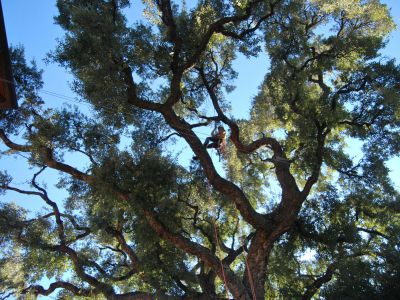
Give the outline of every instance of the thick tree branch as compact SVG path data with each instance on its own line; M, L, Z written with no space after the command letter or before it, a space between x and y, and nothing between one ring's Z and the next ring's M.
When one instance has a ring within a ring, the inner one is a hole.
M13 150L23 152L30 152L32 149L32 147L27 145L23 145L17 144L13 142L10 140L2 129L0 129L0 138L4 143L6 146Z
M264 228L268 226L267 221L263 215L256 212L241 189L231 182L223 178L218 174L208 153L199 139L192 130L187 122L179 117L171 111L168 111L163 114L168 124L183 136L183 137L189 144L203 166L206 176L215 189L228 197L234 202L244 219L255 227Z
M239 33L237 33L224 29L226 28L220 28L222 29L216 31L226 36L230 37L234 39L241 40L246 36L256 31L262 24L265 21L271 17L275 14L274 9L276 5L279 1L275 1L277 2L270 3L270 12L267 14L258 19L258 20L255 25L247 29L246 29ZM253 23L255 22L250 22Z
M118 241L119 242L123 252L127 254L131 262L131 266L137 271L139 270L139 266L140 264L139 259L134 251L128 244L122 232L114 229L110 227L106 228Z
M332 278L336 269L337 264L338 263L334 262L327 267L327 269L323 275L319 277L315 280L307 287L305 292L302 297L302 300L310 300L321 287L324 284L330 281Z
M373 229L357 227L357 230L360 231L368 233L372 235L375 235L380 236L388 240L390 240L390 236L389 236L385 234L380 232L380 231Z
M238 23L249 19L251 15L253 10L258 4L263 2L260 0L254 0L249 2L245 10L245 13L240 15L235 15L221 18L210 25L209 26L206 32L201 40L198 45L197 50L186 62L183 68L185 70L192 68L196 63L204 52L210 40L214 33L221 32L225 31L224 25L231 23ZM269 16L269 13L265 18L266 20Z
M20 293L24 294L29 293L33 293L36 295L40 295L47 296L54 292L56 289L61 288L67 290L71 292L76 296L90 297L95 295L99 293L94 290L90 290L82 288L80 288L68 282L62 281L58 281L50 284L48 289L45 289L43 286L39 285L33 285L25 289Z
M183 71L179 64L180 62L180 55L182 47L182 41L181 37L177 34L177 27L174 18L173 14L170 0L158 0L157 3L158 7L161 12L161 18L163 22L167 27L168 40L174 44L173 48L171 68L172 74L170 94L165 104L166 107L171 108L181 97L182 93L180 87Z
M78 277L92 286L106 296L114 295L114 290L110 285L100 281L96 278L94 276L90 275L84 271L84 265L90 265L90 263L85 261L84 259L80 257L76 251L70 247L65 245L61 245L56 247L57 250L68 255L72 262L74 267L74 270Z
M92 182L92 177L86 173L82 172L75 168L67 164L58 161L54 158L54 154L52 149L45 147L42 148L42 149L44 157L44 163L49 167L53 169L69 174L75 178L86 182L88 183Z
M269 137L263 137L247 145L243 144L240 140L240 131L238 125L224 114L219 104L219 102L213 88L207 80L206 75L203 69L199 67L199 72L201 77L219 117L222 121L230 127L231 131L230 139L240 153L251 153L263 146L267 146L273 151L274 155L270 161L274 163L275 167L275 172L282 189L284 195L286 195L285 199L292 201L293 198L298 198L300 192L296 182L289 169L290 165L290 162L287 158L280 144L276 139Z
M229 288L235 299L242 299L246 293L243 286L240 281L228 266L224 265L222 270L221 261L208 249L181 236L181 235L172 232L163 224L158 220L154 213L148 210L144 210L145 217L149 224L158 235L164 239L167 240L180 249L186 252L196 256L214 270L223 281L226 278Z
M91 176L71 166L58 161L54 157L53 150L47 147L43 146L41 148L41 153L43 156L44 164L49 167L71 175L75 178L90 183L91 181ZM25 145L20 145L13 142L5 135L4 131L0 129L0 138L2 139L6 146L13 150L23 152L31 152L35 150L31 146Z
M309 176L301 193L304 200L307 196L308 196L310 192L312 187L318 180L321 168L323 161L324 149L325 139L330 130L325 128L326 127L322 125L317 121L315 121L317 129L317 144L315 154L314 166L312 172L313 173Z
M127 87L127 98L128 102L136 107L148 110L160 112L162 109L162 105L160 104L144 100L139 98L137 94L136 84L134 82L132 74L132 71L130 67L126 66L123 70L125 83Z

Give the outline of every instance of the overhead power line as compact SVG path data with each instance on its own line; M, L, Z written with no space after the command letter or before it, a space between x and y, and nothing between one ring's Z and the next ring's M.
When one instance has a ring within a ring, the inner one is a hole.
M90 103L85 101L81 101L75 97L73 97L59 93L54 91L46 90L43 89L38 92L40 93L54 97L58 98L71 103L88 106L91 109L94 105ZM105 111L112 113L118 113L118 111L114 108L96 104L96 106L104 110ZM200 135L207 136L210 134L203 133L198 131L192 130L195 134ZM0 78L0 81L11 83L11 84L16 85L15 83L3 78ZM178 127L184 131L188 130L187 129L182 127ZM191 133L187 133L183 132L185 133L178 133L181 134L192 135ZM128 138L132 137L122 134L124 136Z

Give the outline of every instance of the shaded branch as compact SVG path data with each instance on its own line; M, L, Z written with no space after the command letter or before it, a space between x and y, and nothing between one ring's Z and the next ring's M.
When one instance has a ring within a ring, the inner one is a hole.
M254 7L258 4L264 2L260 0L254 0L249 2L245 10L245 13L240 15L235 15L221 18L210 25L209 26L206 32L201 40L198 45L197 50L187 61L182 69L186 70L193 67L199 59L202 54L205 50L210 40L214 33L224 31L224 25L231 23L236 23L244 21L248 19L251 15ZM267 18L270 16L268 15L265 17ZM255 30L258 28L254 29Z
M168 228L157 219L154 213L148 210L144 210L144 214L147 221L154 231L162 238L170 242L178 248L199 258L200 259L215 271L222 280L227 279L229 288L235 299L240 299L242 295L246 293L244 287L240 281L228 266L222 265L218 258L208 249L198 244L191 241L176 233L170 232Z
M128 103L129 103L139 108L145 109L148 110L160 112L162 109L162 105L157 103L152 102L141 99L138 97L137 92L136 86L133 79L132 72L131 68L129 66L125 66L123 70L124 76L124 80L127 87L127 97Z
M90 263L81 258L75 250L70 247L65 245L61 245L54 248L59 251L68 255L72 262L74 267L74 270L78 277L92 286L98 291L107 296L114 294L114 290L110 285L100 281L98 279L84 271L84 265L90 265Z
M373 229L357 227L357 230L360 231L368 233L372 235L377 235L382 237L388 240L390 239L390 236L387 235L380 232L380 231Z
M253 232L247 236L243 242L243 244L239 246L236 250L231 249L231 250L227 256L223 259L223 263L226 264L230 265L237 257L246 251L248 251L246 245L254 236L256 234Z
M86 182L89 183L92 181L92 177L86 173L82 172L75 168L67 164L55 160L53 150L49 148L45 147L43 147L44 160L45 164L49 167L65 173L69 174L75 178Z
M159 138L156 143L158 143L156 144L162 143L166 141L175 135L180 137L182 136L178 133L176 132L172 132L174 133L171 133L164 137Z
M260 227L264 228L267 226L267 222L264 216L256 212L241 189L233 183L221 177L216 170L211 158L206 149L186 121L177 116L174 112L169 110L162 113L167 123L174 129L181 134L199 159L204 169L205 174L211 185L213 185L215 189L225 195L234 202L244 219L249 223L256 227Z
M252 153L261 147L266 146L272 150L274 154L271 160L275 166L275 172L284 194L291 195L295 197L299 196L299 190L295 180L289 169L291 163L287 158L279 142L275 139L271 137L263 137L246 145L241 142L240 137L240 130L238 125L224 114L219 104L218 98L209 82L208 82L203 69L199 68L198 70L205 86L212 101L214 107L219 117L224 123L228 125L231 131L230 139L233 143L239 152L248 154Z
M123 294L118 294L108 297L109 300L150 300L157 299L174 300L181 299L181 297L176 297L164 295L161 295L157 293L154 294L145 292L133 292L129 293Z
M82 288L78 288L78 287L68 282L62 281L58 281L50 284L48 289L45 289L43 286L39 285L33 285L25 289L21 292L22 294L33 293L36 295L40 295L47 296L54 292L56 289L61 288L67 290L71 292L76 296L80 296L89 297L99 293L94 290L90 290Z
M74 240L75 241L77 240L85 237L91 233L91 231L89 227L79 225L76 221L74 217L71 215L63 213L60 213L60 217L61 216L68 219L76 230L83 231L85 231L84 232L76 236Z
M101 272L102 270L98 265L82 258L78 254L73 248L69 247L67 242L63 223L60 212L56 203L48 198L47 192L36 183L37 176L41 174L45 168L45 167L36 173L31 181L32 185L40 191L38 192L27 191L5 186L4 188L16 191L23 194L40 196L53 210L53 214L56 220L58 236L60 240L60 245L51 245L41 242L35 246L44 250L60 252L66 254L71 259L76 273L82 280L87 282L105 295L109 295L114 293L112 287L107 284L101 282L94 277L88 274L84 270L84 266L93 266ZM18 240L23 244L27 244L31 246L30 243L22 238L22 227L17 224L14 226L10 226L20 230L20 234L18 236ZM58 285L54 285L55 288L48 293L50 293L56 289ZM44 289L40 291L46 292Z
M272 16L273 16L275 12L274 11L275 5L280 1L276 1L278 2L270 3L270 12L267 14L258 19L257 23L252 27L242 31L243 32L237 33L222 28L216 32L218 32L226 36L236 39L241 40L247 35L256 31L261 25L261 24Z
M315 279L306 289L301 299L304 300L310 300L315 294L322 286L324 284L330 281L332 278L336 269L337 263L336 261L328 266L324 274L321 276Z
M312 187L318 180L321 168L323 161L324 149L325 139L327 135L330 131L330 129L325 129L325 126L320 124L317 120L315 122L317 129L317 145L315 153L315 159L314 164L311 175L308 178L301 193L304 200L307 196L308 196L310 192Z
M171 67L172 71L177 71L179 62L179 57L182 46L182 41L181 37L177 34L177 29L173 14L170 0L157 0L157 5L161 13L161 18L163 22L168 28L168 39L174 44L173 53L173 61Z
M195 108L187 107L185 108L187 109L195 114L196 116L197 117L201 119L207 120L208 125L209 123L214 121L218 121L220 120L218 116L210 117L209 117L205 115L200 114Z
M231 134L230 138L239 152L248 154L253 152L263 146L269 146L273 150L276 155L280 157L285 157L281 146L278 141L273 138L269 137L264 137L249 144L245 146L240 140L240 131L238 125L232 120L225 115L220 106L217 96L214 91L213 87L208 81L204 72L204 68L198 68L199 73L210 97L212 101L214 107L218 115L219 120L220 120L229 126L231 130Z
M13 291L6 293L8 292L1 292L0 290L0 300L5 300L15 295L17 293Z
M11 149L16 151L25 152L30 152L32 149L32 147L27 145L23 145L17 144L13 142L6 136L5 132L1 129L0 130L0 138L4 143L7 146Z
M40 150L43 156L44 164L51 168L67 173L73 176L74 178L82 180L88 183L91 181L91 176L71 166L55 160L53 150L47 147L42 146ZM16 151L25 152L32 152L35 150L32 146L26 145L20 145L13 142L5 135L4 131L0 129L0 137L5 144L7 146L11 149Z
M131 262L131 265L133 269L137 272L140 268L139 267L140 264L139 259L134 251L128 244L122 232L113 228L109 227L108 226L107 231L115 237L119 243L121 247L123 252L127 254Z

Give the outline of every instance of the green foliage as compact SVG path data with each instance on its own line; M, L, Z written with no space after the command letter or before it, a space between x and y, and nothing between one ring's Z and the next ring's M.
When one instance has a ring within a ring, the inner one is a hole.
M28 67L22 48L11 49L19 109L0 112L1 139L9 149L3 155L24 152L34 174L27 185L15 183L5 170L0 172L0 193L12 191L31 196L47 206L47 210L31 213L14 204L0 204L0 291L10 291L18 297L34 297L45 292L35 285L44 278L73 284L77 289L62 289L59 298L109 298L115 293L139 292L180 297L224 298L226 277L248 299L252 293L248 277L248 264L260 273L252 274L268 299L302 299L308 292L315 299L395 299L399 291L400 196L389 177L388 160L398 155L400 148L400 68L394 60L382 58L379 53L394 25L386 6L375 0L199 1L187 8L185 3L168 5L169 1L145 1L145 18L131 25L124 14L129 8L129 1L105 1L59 0L55 22L67 32L48 59L66 67L74 76L73 90L93 108L93 113L83 113L77 107L57 109L46 106L37 93L42 88L41 73L33 62ZM233 64L239 53L249 57L259 55L263 48L271 64L251 104L250 118L239 120L229 115L229 96L238 73ZM221 121L231 129L231 142L221 162L227 181L219 176L192 128L208 126L212 120ZM186 167L181 165L169 138L178 133L199 156ZM67 193L66 200L54 199L38 178L45 181L48 167L62 172L56 187ZM354 160L350 147L355 140L360 144L360 159ZM266 143L253 151L242 145L253 145L268 138L280 145ZM243 201L255 210L247 214ZM256 226L250 222L261 218L265 222ZM224 272L221 276L219 260L223 260ZM287 192L291 181L297 187ZM157 109L140 109L154 104ZM236 124L241 133L235 137ZM210 101L216 110L210 112Z

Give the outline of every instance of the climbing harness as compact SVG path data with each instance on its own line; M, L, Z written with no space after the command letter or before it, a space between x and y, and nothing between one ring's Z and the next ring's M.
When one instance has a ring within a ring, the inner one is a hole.
M205 139L204 146L207 148L215 148L219 157L219 160L226 155L226 132L224 128L220 123L219 121L216 121L213 129L210 136Z

